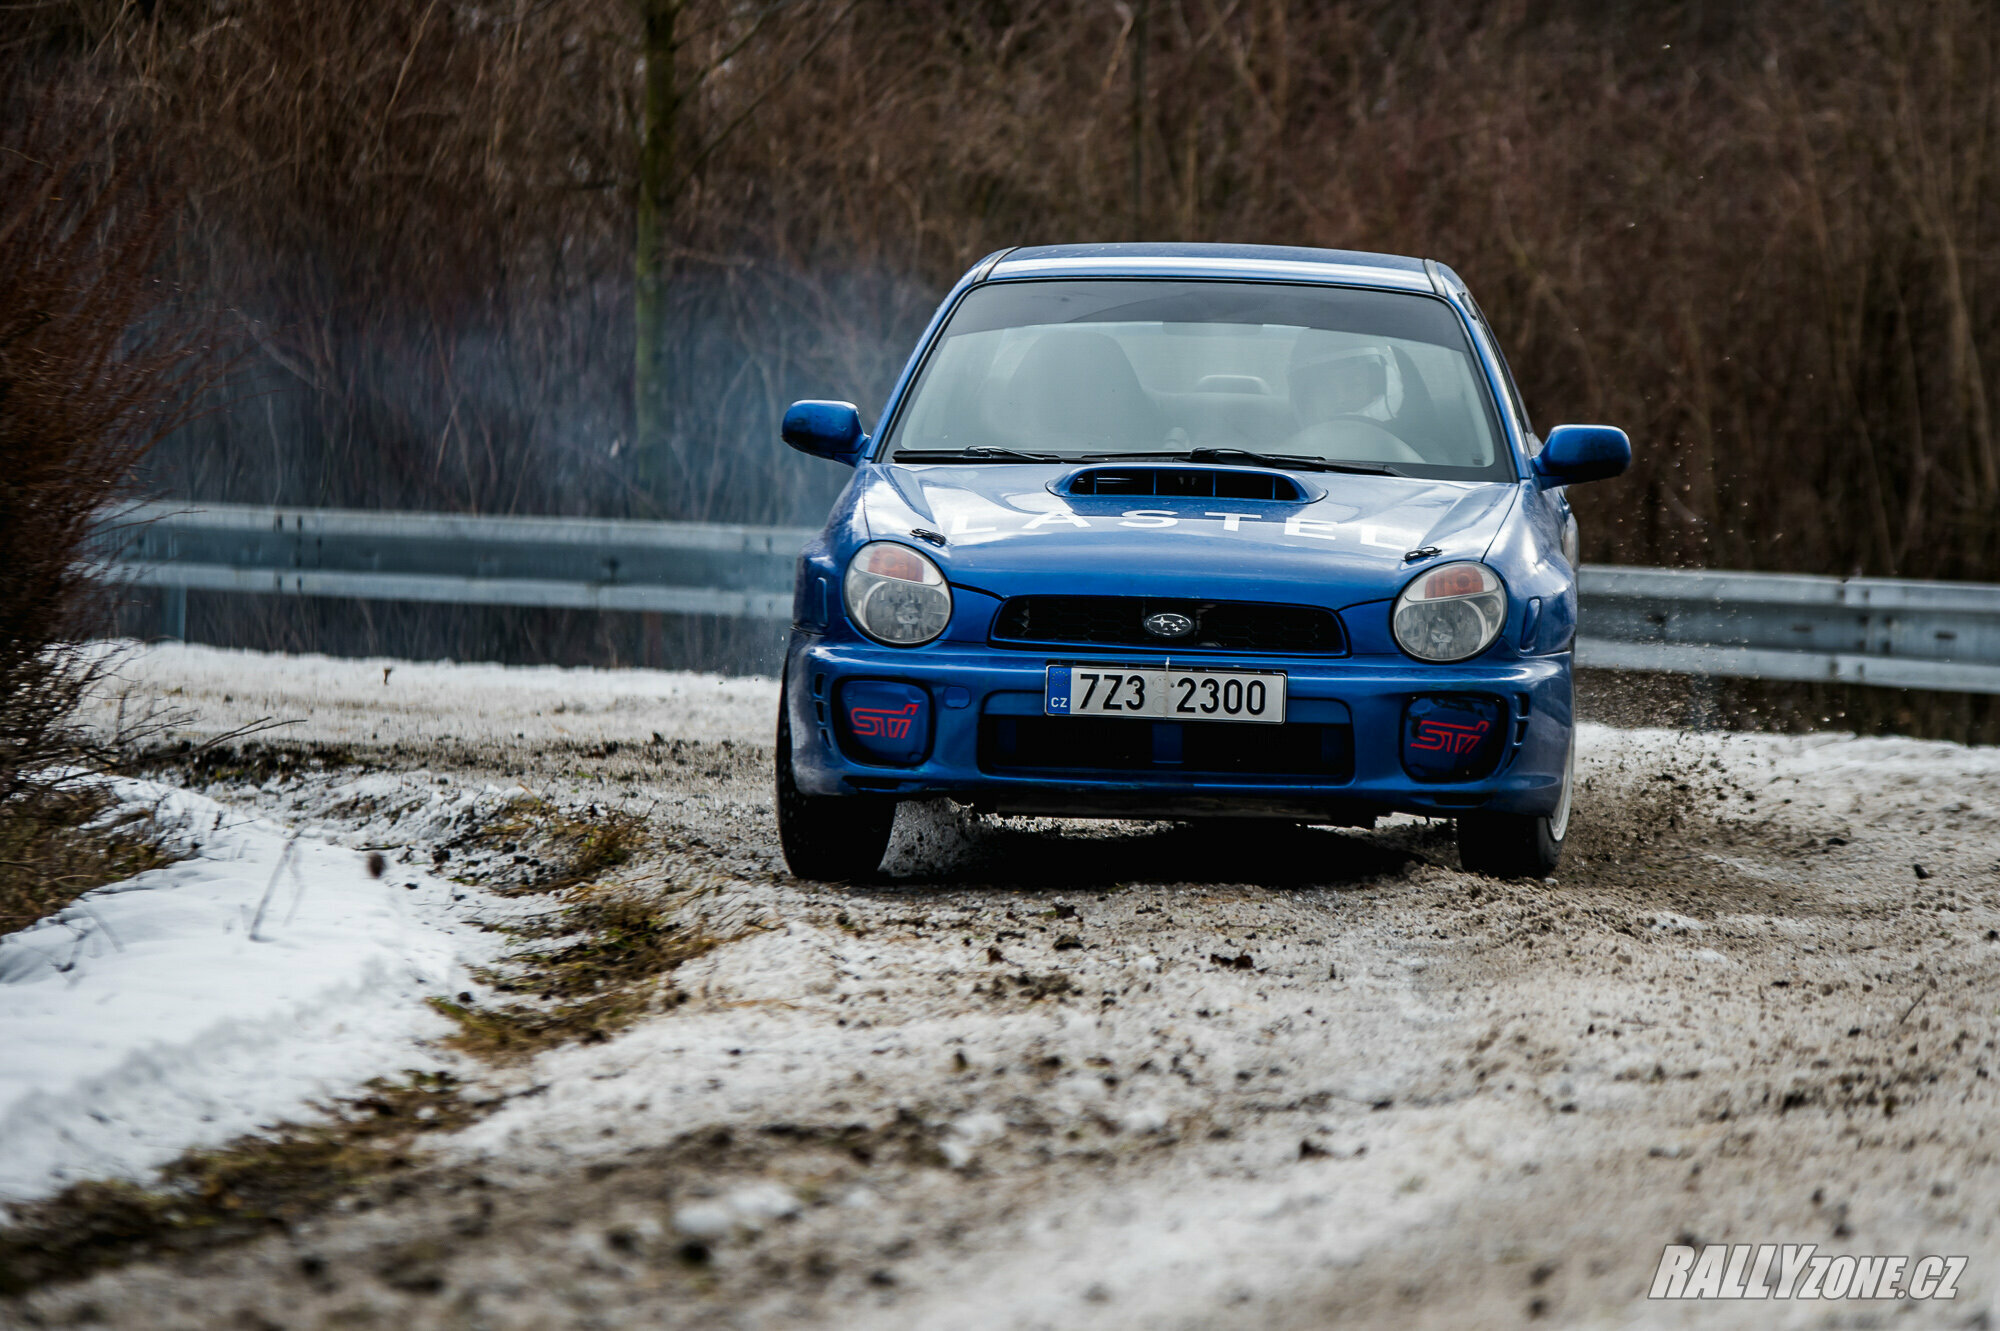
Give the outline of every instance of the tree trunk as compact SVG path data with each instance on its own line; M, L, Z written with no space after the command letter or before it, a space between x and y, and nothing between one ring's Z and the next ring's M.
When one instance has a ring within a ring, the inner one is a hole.
M668 383L663 361L665 301L669 273L665 242L672 220L677 171L679 90L676 77L675 26L684 0L638 0L642 21L645 66L635 238L635 331L633 475L639 489L662 507L668 440Z
M1147 120L1146 58L1149 39L1148 33L1150 0L1138 0L1131 30L1132 47L1130 129L1130 239L1143 240L1145 164L1144 148Z

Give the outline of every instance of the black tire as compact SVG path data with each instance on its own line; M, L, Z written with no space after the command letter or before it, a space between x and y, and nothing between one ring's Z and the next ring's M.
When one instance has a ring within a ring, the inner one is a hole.
M1560 804L1554 814L1546 816L1480 813L1462 815L1457 819L1456 832L1461 865L1466 871L1499 878L1547 877L1559 864L1571 813L1574 782L1574 740L1572 736Z
M775 761L775 800L781 845L787 866L797 877L828 881L861 881L875 876L887 847L895 814L895 800L869 796L815 796L801 793L794 778L788 702L781 692Z

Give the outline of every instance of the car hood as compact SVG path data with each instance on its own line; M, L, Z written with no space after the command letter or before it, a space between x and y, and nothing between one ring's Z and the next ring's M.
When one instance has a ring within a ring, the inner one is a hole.
M1517 485L1325 473L1285 473L1315 496L1302 502L1175 496L1068 495L1057 492L1075 467L1053 465L950 465L864 467L858 499L867 531L874 538L907 538L919 530L943 538L943 546L923 536L952 584L1001 596L1039 592L1208 597L1316 603L1334 608L1394 596L1411 570L1405 555L1424 546L1437 547L1439 559L1482 557L1517 499Z

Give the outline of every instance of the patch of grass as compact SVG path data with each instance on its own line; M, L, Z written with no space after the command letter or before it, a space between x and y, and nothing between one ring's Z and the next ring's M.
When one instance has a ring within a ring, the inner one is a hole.
M541 799L521 799L488 821L467 839L473 844L524 854L542 864L529 881L510 890L522 893L550 893L570 890L630 861L645 841L645 818L631 811L591 806L581 813L563 809Z
M434 998L431 1005L459 1025L449 1044L488 1061L510 1062L569 1041L598 1042L645 1013L683 999L658 983L682 964L712 949L722 940L699 929L673 922L657 898L627 886L587 889L554 918L532 927L530 936L550 942L548 947L529 947L509 958L509 967L490 976L497 990L533 997L493 1007L474 1007Z
M169 845L149 809L122 807L101 787L82 786L30 792L0 805L0 933L12 932L55 913L89 890L174 862L179 856Z
M565 998L593 995L663 975L713 946L717 940L669 921L658 900L635 888L611 887L590 891L568 907L552 930L561 928L571 940L549 950L526 953L517 959L528 963L530 972L503 986L516 991L535 990L548 997Z
M481 978L516 1000L485 1007L432 998L432 1007L458 1024L451 1046L490 1062L513 1062L564 1042L598 1042L646 1013L681 1000L662 980L685 961L707 952L721 940L693 926L677 923L659 896L628 885L595 883L602 875L629 862L646 842L646 822L639 814L594 804L576 811L539 799L519 799L466 838L464 842L500 851L534 867L527 882L499 890L508 895L563 893L567 902L552 916L510 929L524 946Z
M447 1039L448 1045L489 1062L502 1064L521 1061L545 1049L572 1042L599 1043L653 1006L650 1001L628 993L595 996L582 1002L549 1006L519 1003L495 1007L469 1006L438 998L428 1000L433 1008L458 1024L459 1030Z
M288 1228L327 1209L337 1198L388 1182L416 1164L411 1145L419 1135L464 1126L480 1112L460 1096L458 1082L447 1073L411 1073L403 1082L371 1081L363 1095L329 1106L327 1120L309 1125L283 1123L266 1135L246 1136L218 1149L188 1152L165 1169L154 1187L102 1180L77 1184L48 1199L14 1208L16 1222L0 1231L0 1295L12 1295L130 1261L190 1255Z

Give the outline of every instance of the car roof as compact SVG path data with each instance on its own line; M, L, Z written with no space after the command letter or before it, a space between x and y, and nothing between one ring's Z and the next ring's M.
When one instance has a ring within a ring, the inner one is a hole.
M1421 258L1368 252L1281 246L1164 242L1130 242L1020 247L1002 253L984 278L989 281L1043 277L1129 277L1260 278L1268 280L1315 281L1427 291L1435 290Z

